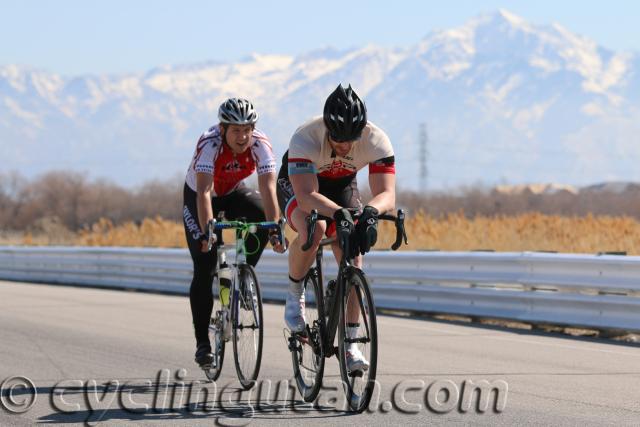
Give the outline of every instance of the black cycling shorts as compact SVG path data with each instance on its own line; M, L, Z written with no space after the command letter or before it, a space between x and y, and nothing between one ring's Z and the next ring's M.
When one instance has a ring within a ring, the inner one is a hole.
M362 208L357 182L356 175L335 180L318 177L319 187L319 193L331 200L340 206L350 208ZM288 174L288 151L283 158L277 181L276 191L279 207L292 229L296 230L291 221L291 214L298 205ZM335 227L333 221L329 221L326 235L333 235Z

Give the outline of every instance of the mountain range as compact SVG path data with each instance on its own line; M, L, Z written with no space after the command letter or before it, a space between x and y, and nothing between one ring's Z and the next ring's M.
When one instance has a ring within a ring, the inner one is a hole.
M606 181L640 181L640 55L635 52L614 52L581 35L574 34L558 24L534 25L506 10L475 17L457 28L432 31L411 47L385 48L372 45L346 50L323 48L295 56L254 54L234 63L214 62L159 67L142 74L64 76L43 70L11 64L0 66L0 146L2 154L1 172L16 170L29 177L52 169L83 171L94 177L104 177L123 185L135 185L151 179L162 179L185 171L199 135L217 121L217 107L226 97L239 96L251 98L261 114L259 126L272 140L278 159L285 151L291 134L304 120L321 113L325 98L340 83L351 83L367 104L370 120L387 131L395 148L399 185L414 190L420 186L420 124L425 124L427 132L427 188L440 189L482 183L487 185L550 182L577 185Z

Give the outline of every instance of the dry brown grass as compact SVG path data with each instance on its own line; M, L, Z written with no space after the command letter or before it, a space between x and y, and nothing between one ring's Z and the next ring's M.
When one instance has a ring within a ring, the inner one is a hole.
M630 217L597 216L571 217L533 213L511 216L465 218L464 214L451 214L438 218L430 217L420 212L406 219L409 244L402 249L438 249L448 251L462 251L482 249L492 249L498 251L533 251L537 250L582 253L593 253L605 251L625 251L630 254L640 254L640 222ZM59 244L99 246L129 246L186 247L183 226L179 223L159 218L145 219L140 225L130 222L115 227L109 220L102 219L91 227L76 234L59 232L47 233L46 227L42 230L19 237L15 235L0 237L4 244L34 244L38 245ZM378 248L388 248L396 237L392 224L381 223ZM227 241L231 241L231 231L224 236ZM289 240L295 235L288 229Z
M82 230L78 235L75 244L87 246L129 246L172 247L180 247L184 246L184 231L181 224L171 221L164 220L159 217L154 218L146 218L138 225L132 222L128 222L118 226L114 226L111 221L102 218L89 229Z
M420 212L407 220L407 230L409 238L409 245L406 249L438 249L448 251L463 251L481 249L492 249L498 251L553 251L575 253L592 253L608 251L624 251L630 254L640 254L640 221L626 216L598 216L572 217L534 213L511 216L488 217L480 216L470 219L461 214L451 214L438 218L427 216ZM391 225L385 225L381 247L388 246L393 239Z

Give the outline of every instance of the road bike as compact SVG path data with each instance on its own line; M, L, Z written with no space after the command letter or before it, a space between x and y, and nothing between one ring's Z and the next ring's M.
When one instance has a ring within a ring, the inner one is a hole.
M219 377L223 364L226 344L230 339L233 344L235 366L237 375L243 389L248 390L255 385L259 374L262 354L264 321L260 285L254 268L246 262L247 253L245 243L248 238L257 238L256 231L260 229L277 230L280 242L285 245L284 233L285 221L265 222L223 221L221 214L218 221L214 219L208 223L209 243L209 251L215 243L217 250L217 267L212 288L213 295L219 295L219 298L215 298L209 328L209 335L212 345L213 361L211 365L203 365L202 369L209 380L214 381ZM223 229L236 229L236 240L234 245L225 245L222 236ZM227 262L229 253L233 253L235 258L234 262Z
M322 239L315 258L315 264L308 272L303 280L306 324L304 332L290 334L287 339L292 358L294 375L298 389L304 400L310 402L315 400L321 388L324 370L325 359L335 355L339 360L341 376L349 407L356 412L363 412L368 406L374 389L377 367L377 333L376 312L370 284L364 272L353 264L349 256L349 234ZM343 250L339 265L337 278L328 282L325 293L322 267L323 247L331 244L337 240ZM378 219L394 222L396 229L396 239L391 248L396 251L403 243L408 243L404 224L405 214L403 210L398 210L397 215L380 214ZM314 209L307 219L307 241L301 249L307 250L311 247L318 214ZM348 370L348 359L355 349L368 360L370 365ZM352 210L355 221L358 216L357 212ZM336 334L338 338L338 345L334 346Z

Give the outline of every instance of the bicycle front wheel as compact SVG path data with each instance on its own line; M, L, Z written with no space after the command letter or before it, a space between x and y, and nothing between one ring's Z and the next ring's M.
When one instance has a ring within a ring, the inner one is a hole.
M339 350L340 372L350 408L354 411L360 413L368 407L374 390L377 365L377 328L375 308L369 283L365 275L360 269L354 268L345 283L344 292L340 309L339 334Z
M225 314L224 309L219 298L216 297L219 295L219 280L216 275L214 282L212 291L214 296L214 302L212 310L212 315L209 326L209 336L214 358L213 364L203 368L208 379L211 381L217 380L220 375L224 361L225 347L225 342L223 336L224 319Z
M298 389L304 401L311 402L315 400L321 388L325 361L323 348L324 318L322 289L315 275L309 274L305 277L303 285L304 287L306 330L304 334L294 334L290 340L290 348L292 356L294 375Z
M233 345L236 370L240 383L245 390L252 388L256 383L260 370L263 342L263 309L259 283L255 271L251 265L243 264L238 267L238 285L235 290L232 305Z

